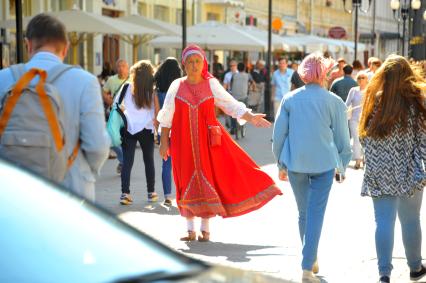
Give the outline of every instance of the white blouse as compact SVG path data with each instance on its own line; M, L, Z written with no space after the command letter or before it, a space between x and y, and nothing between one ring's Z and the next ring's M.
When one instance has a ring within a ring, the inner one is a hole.
M145 129L151 130L153 133L154 131L153 121L155 116L154 105L154 101L152 101L152 107L148 109L144 108L137 108L132 95L133 90L133 86L134 85L130 84L127 90L123 100L122 105L124 105L124 113L126 117L127 121L127 131L133 135ZM119 95L116 95L115 102L118 102Z
M223 110L226 114L231 116L234 118L240 119L247 111L252 111L246 107L244 103L238 101L229 94L223 87L217 79L213 78L209 80L210 88L214 97L214 102L216 106ZM157 119L160 123L160 127L171 128L175 109L175 98L179 88L181 80L185 80L186 77L174 80L169 88L162 108L158 114Z

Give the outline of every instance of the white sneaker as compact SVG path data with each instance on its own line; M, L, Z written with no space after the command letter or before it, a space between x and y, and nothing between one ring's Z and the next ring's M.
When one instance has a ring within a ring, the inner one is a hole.
M311 270L303 270L302 281L302 283L319 283L322 281L319 278L315 276Z

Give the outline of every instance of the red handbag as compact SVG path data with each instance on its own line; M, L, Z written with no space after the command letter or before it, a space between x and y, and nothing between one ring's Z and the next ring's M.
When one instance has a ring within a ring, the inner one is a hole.
M221 144L221 140L222 132L220 126L208 126L209 136L210 145L211 147L220 146Z

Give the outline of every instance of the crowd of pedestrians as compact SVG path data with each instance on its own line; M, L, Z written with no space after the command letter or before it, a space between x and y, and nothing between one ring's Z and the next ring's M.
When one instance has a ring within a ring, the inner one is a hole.
M132 205L131 176L137 142L142 150L147 188L147 202L156 202L154 156L156 139L160 139L159 152L162 159L162 181L165 206L172 206L172 171L176 190L176 202L181 216L186 219L187 233L181 241L210 241L209 219L215 216L234 217L259 209L281 193L280 189L236 143L217 118L217 108L232 118L229 123L231 130L235 129L236 119L260 127L270 127L271 123L260 113L267 74L264 61L258 60L251 71L244 62L230 61L228 72L214 56L213 74L208 73L208 64L204 51L194 44L183 49L181 61L168 57L157 69L147 60L138 61L130 67L124 59L117 60L114 71L108 63L98 78L79 68L62 64L68 50L65 27L59 20L46 14L39 14L29 22L26 33L27 48L30 59L27 63L0 71L0 155L21 164L26 157L22 148L57 146L58 151L64 150L69 159L59 160L67 169L60 181L68 189L95 201L94 181L111 148L118 156L117 172L121 175L121 194L118 201L123 205ZM272 100L276 114L271 147L279 169L279 181L289 181L297 203L299 232L302 245L302 282L318 283L318 248L332 181L343 182L351 159L355 160L354 169L365 168L361 195L372 197L376 227L375 239L380 283L390 283L395 222L397 214L401 224L402 236L411 280L418 280L426 276L426 267L422 264L420 212L424 188L426 184L426 84L422 65L393 54L383 62L378 58L370 57L366 70L358 60L349 65L342 57L336 61L317 52L305 57L300 65L288 62L287 58L278 58L278 68L271 74ZM18 103L21 92L32 92L40 96L40 113L46 113L45 123L52 131L42 136L23 130L13 109L25 109ZM50 172L44 170L50 158L24 163L40 174L49 177ZM118 127L118 141L111 131L107 130L106 119L111 127ZM58 117L49 110L50 101L56 101ZM194 222L196 217L202 218L198 238ZM20 78L18 68L24 71Z

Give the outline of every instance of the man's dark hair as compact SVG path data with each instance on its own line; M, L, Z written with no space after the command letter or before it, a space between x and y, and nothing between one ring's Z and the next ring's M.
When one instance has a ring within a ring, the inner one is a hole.
M351 65L347 64L343 67L343 71L345 75L351 75L353 71L353 67Z
M239 72L243 72L245 69L245 64L241 62L239 64L238 62L237 68Z
M284 57L280 57L278 60L278 62L280 62L284 60L287 64L288 63L288 59Z
M58 52L62 46L67 44L67 37L65 25L56 18L44 13L42 13L37 15L28 23L26 31L26 38L32 41L34 45L34 49L36 50L42 47L47 44L53 44L57 46Z

